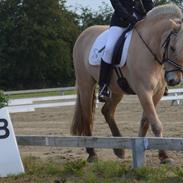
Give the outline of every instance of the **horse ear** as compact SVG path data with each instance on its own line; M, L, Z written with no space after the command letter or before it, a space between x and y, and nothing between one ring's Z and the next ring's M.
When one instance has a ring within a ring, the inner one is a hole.
M182 23L181 19L169 19L170 23L171 21L172 27L173 28L175 32L179 32L181 28L181 23Z

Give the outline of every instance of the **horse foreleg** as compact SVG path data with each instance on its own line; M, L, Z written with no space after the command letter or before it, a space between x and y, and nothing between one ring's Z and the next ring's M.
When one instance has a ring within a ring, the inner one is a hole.
M111 100L105 103L102 109L102 114L104 115L105 119L108 124L113 136L117 137L121 136L121 134L115 121L114 116L117 104L119 103L122 98L123 95L118 95L113 93L112 96ZM122 149L113 149L114 152L116 156L118 156L120 158L124 158L124 150Z
M149 128L149 122L144 113L143 114L140 125L139 133L139 137L145 137Z
M164 164L165 163L171 163L172 161L173 160L169 158L166 152L167 151L161 150L159 150L159 156L160 162ZM157 92L153 97L153 102L155 107L156 107L161 98L164 94L165 88L163 88ZM161 135L163 136L162 132Z
M140 101L144 110L144 113L141 122L141 124L139 132L139 136L145 136L149 127L150 124L153 132L156 137L160 137L164 136L162 134L163 128L158 116L155 108L157 104L161 98L161 93L158 93L152 97L151 95L147 95L139 96ZM159 150L159 158L161 163L169 162L171 161L168 157L167 153L163 150Z
M149 128L150 123L149 122L147 116L146 118L144 111L141 119L141 120L139 132L139 136L141 137L145 137ZM157 105L164 93L164 88L160 90L153 96L153 103L156 108Z

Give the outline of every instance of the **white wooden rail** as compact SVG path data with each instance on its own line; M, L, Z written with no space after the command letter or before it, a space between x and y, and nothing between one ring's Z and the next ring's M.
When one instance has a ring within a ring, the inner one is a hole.
M17 141L19 145L36 146L43 146L64 147L78 147L99 148L119 148L130 149L132 150L133 158L133 167L136 168L144 166L145 159L144 161L144 159L146 150L154 149L169 150L173 150L182 151L183 149L183 139L181 138L144 138L136 137L132 138L120 137L88 137L74 136L70 137L54 136L17 136Z
M23 112L35 111L35 109L42 108L62 107L67 106L73 106L75 103L76 95L65 95L59 96L61 95L57 96L39 97L30 98L26 98L9 100L8 106L9 110L10 113ZM169 91L169 95L167 96L163 96L161 100L164 101L172 101L172 106L174 102L178 102L176 103L180 104L180 100L183 100L183 88L178 88L176 89L170 89ZM69 87L62 91L66 91L69 89L74 89L74 87ZM54 89L46 89L47 92L48 91L54 91ZM57 89L61 92L61 88L55 88ZM27 92L28 92L33 91L31 90L27 90ZM44 91L46 91L44 90L39 90L39 92ZM17 90L16 93L19 93ZM37 90L32 90L35 91L36 92ZM23 92L21 90L20 93Z
M65 91L75 90L76 89L73 85L72 87L65 87L55 88L41 89L26 90L12 91L5 91L4 94L9 95L23 94L32 93L38 93L51 92L58 91L62 93L63 95Z
M8 109L10 113L24 112L28 112L35 111L35 109L42 108L62 107L67 106L73 106L75 103L76 95L65 95L63 96L59 96L41 97L30 98L18 99L10 99L8 103ZM36 102L40 102L38 103L34 103ZM40 103L41 102L45 102L44 103Z
M178 104L180 104L180 101L183 100L183 88L176 88L174 89L169 89L168 94L168 96L165 96L161 99L167 101L168 101L168 100L173 102L171 103L172 105L176 102Z

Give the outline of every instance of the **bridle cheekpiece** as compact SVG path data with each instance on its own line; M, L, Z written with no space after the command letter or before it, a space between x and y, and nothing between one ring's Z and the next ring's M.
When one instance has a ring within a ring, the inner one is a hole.
M162 48L164 48L163 58L161 61L157 56L152 50L146 42L141 35L137 30L138 29L134 28L137 33L146 47L151 53L154 57L155 61L159 63L161 65L165 65L163 64L168 63L174 66L177 69L168 70L170 71L165 71L166 74L170 72L179 71L183 72L183 66L182 66L178 64L174 61L168 58L169 52L170 43L172 35L173 36L177 36L177 33L179 32L176 32L173 30L169 33L162 45ZM175 53L175 50L172 46L171 48Z
M167 37L162 45L162 48L164 48L163 58L162 60L162 64L166 63L166 62L174 66L176 69L171 69L173 70L166 71L166 74L170 72L179 71L183 72L183 66L182 66L178 64L174 61L169 58L168 57L169 53L169 49L170 47L172 51L175 52L175 48L171 47L170 46L171 37L174 36L176 37L177 36L177 32L176 32L172 30Z

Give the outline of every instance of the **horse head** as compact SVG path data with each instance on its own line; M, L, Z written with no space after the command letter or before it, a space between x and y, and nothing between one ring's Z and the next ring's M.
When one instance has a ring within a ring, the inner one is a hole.
M167 82L169 86L174 86L178 84L180 84L181 81L183 76L183 32L182 19L170 19L171 27L172 27L170 32L166 38L164 44L163 42L164 51L163 58L163 62L165 70L165 79Z
M148 49L150 50L154 57L157 62L164 67L165 73L165 79L168 85L170 86L174 86L180 83L183 77L183 24L182 26L183 20L183 15L182 11L179 7L174 4L167 4L169 5L165 5L157 7L151 10L147 15L145 19L145 26L150 27L149 31L154 31L151 37L151 42L153 42L157 43L157 38L159 38L159 45L155 44L149 47ZM159 55L152 50L153 46L155 47L154 45L159 48Z

